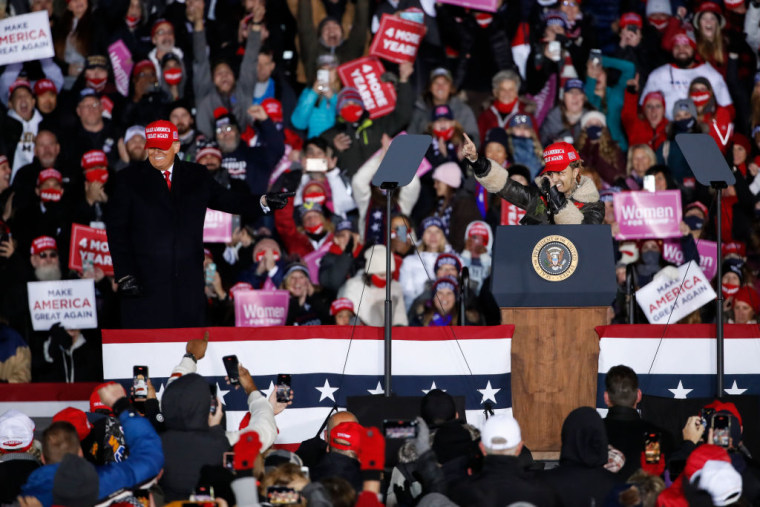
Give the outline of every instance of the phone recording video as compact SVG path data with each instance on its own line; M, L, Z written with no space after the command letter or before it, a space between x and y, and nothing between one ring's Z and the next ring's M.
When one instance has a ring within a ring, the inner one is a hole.
M326 172L328 169L328 162L326 158L306 158L304 162L304 169L308 172Z
M383 420L383 431L386 439L405 439L416 438L418 430L418 424L416 420Z
M222 357L223 361L228 378L231 385L239 385L238 360L237 355L229 355Z
M230 470L234 470L234 459L235 453L233 452L227 452L223 453L223 462L222 464L224 468Z
M215 415L218 408L219 403L217 397L217 388L216 384L209 384L210 396L211 400L210 409L210 414Z
M134 392L133 397L135 401L144 401L147 397L148 391L147 387L148 375L148 366L136 365L133 368L133 390Z
M660 462L661 456L661 438L659 432L647 432L644 436L644 444L645 462L649 464L656 464Z
M276 395L276 399L278 403L288 403L290 400L292 392L291 387L291 374L278 374L277 378Z
M282 486L269 486L266 491L267 499L271 505L294 505L300 503L300 493L293 488Z
M731 419L729 415L716 414L711 418L712 440L713 444L726 448L730 447Z

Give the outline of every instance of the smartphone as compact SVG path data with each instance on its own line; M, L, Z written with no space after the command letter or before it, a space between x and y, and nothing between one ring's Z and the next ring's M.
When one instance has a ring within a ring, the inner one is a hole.
M143 366L135 365L133 368L133 378L134 400L139 401L144 401L147 397L148 366Z
M383 420L383 431L386 439L405 439L416 438L418 431L418 424L416 420Z
M226 469L230 470L234 470L234 459L235 453L233 452L226 452L224 453L223 454L223 467Z
M241 219L240 215L233 215L232 218L232 232L236 231L237 230L241 227Z
M211 262L205 269L205 281L206 285L212 285L214 281L215 276L217 269L216 263Z
M661 456L661 436L659 432L646 432L644 436L644 442L645 462L649 464L656 464L660 462Z
M236 355L223 356L223 362L231 385L239 385L238 366L239 361Z
M561 56L561 46L559 41L549 41L548 46L549 58L556 62L560 60Z
M277 379L276 394L276 398L277 402L282 403L286 403L290 401L291 393L291 374L278 374Z
M729 415L713 415L711 422L711 426L713 438L712 444L727 448L730 446L731 420Z
M702 408L700 411L701 422L704 427L707 428L708 424L708 422L715 411L715 409L711 408Z
M318 70L317 71L317 81L324 84L324 85L328 85L330 82L330 70L326 69L320 69Z
M328 168L328 163L327 159L323 158L305 158L305 170L308 172L327 172Z
M653 175L645 175L643 180L643 184L644 190L650 192L654 192L656 191L655 182L655 176Z
M266 493L267 499L271 505L292 505L300 503L300 493L293 488L282 486L271 486L267 488Z
M602 64L602 53L600 49L591 49L589 55L589 61L591 61L593 65L597 66L601 66Z
M214 490L213 486L206 485L204 486L198 486L190 496L190 500L194 502L203 502L214 501Z
M210 409L210 414L215 415L218 408L217 389L216 384L209 384L210 396L211 400Z

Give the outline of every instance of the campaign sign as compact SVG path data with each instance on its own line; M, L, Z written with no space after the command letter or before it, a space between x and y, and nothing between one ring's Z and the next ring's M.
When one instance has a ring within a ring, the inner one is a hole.
M475 9L483 11L496 12L498 8L498 0L437 0L443 3L469 8Z
M716 298L716 294L710 284L709 280L695 262L691 261L678 267L678 278L674 280L665 275L655 276L654 280L636 292L636 300L647 318L650 324L674 324L684 317Z
M399 63L410 61L414 61L418 50L426 31L424 24L406 20L387 14L383 14L381 19L379 28L374 37L369 50L370 55L380 57L392 62Z
M338 67L337 72L343 84L347 87L356 88L361 96L365 108L368 112L371 119L381 117L393 111L396 104L396 92L393 84L384 82L380 79L385 70L381 62L376 57L364 57L347 63Z
M700 267L707 278L711 280L717 274L717 243L712 241L704 240L697 240L697 248L700 258ZM681 249L680 240L666 240L663 245L663 259L668 262L678 265L684 264L684 255Z
M286 324L290 294L285 290L244 290L236 292L234 300L235 322L235 327L257 327L282 326Z
M614 204L615 218L619 226L620 232L616 237L618 240L681 237L680 224L682 218L681 195L679 190L669 190L654 192L641 191L635 192L619 192L614 195Z
M39 282L28 282L28 303L34 331L48 331L54 324L59 323L67 329L90 329L98 327L94 285L94 281L90 279L76 280L51 281Z
M54 50L47 10L10 17L0 20L0 66L20 62L49 58L54 56Z
M68 267L73 270L82 272L84 265L89 265L100 268L106 276L114 276L114 270L105 229L98 229L74 223L72 225Z
M226 243L231 241L232 237L232 219L233 215L223 212L211 209L207 209L205 217L203 232L203 243Z
M505 200L501 200L501 225L520 225L520 220L526 215L526 211Z
M133 66L133 61L131 53L123 41L120 39L108 46L108 53L112 65L116 87L119 93L125 97L129 95L129 90L130 78Z

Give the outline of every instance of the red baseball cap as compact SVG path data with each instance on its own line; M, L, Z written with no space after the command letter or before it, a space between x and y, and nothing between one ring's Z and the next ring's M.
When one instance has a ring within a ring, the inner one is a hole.
M58 91L55 85L51 79L44 78L37 81L34 85L34 93L37 97L46 92L51 92L57 95Z
M63 181L61 173L57 170L53 168L48 168L41 171L38 176L37 184L39 185L49 179L56 179L60 183L64 182Z
M149 124L145 129L146 139L145 149L156 148L163 150L169 150L174 142L179 142L178 131L176 126L168 120L159 120Z
M32 241L31 250L31 255L38 255L44 251L49 250L57 250L57 244L55 239L49 236L41 236L36 238Z
M83 154L81 161L81 165L84 170L91 169L95 167L107 167L108 164L106 154L101 150L90 150Z
M91 424L88 420L86 415L83 411L73 407L67 407L53 416L53 422L63 421L68 422L73 425L77 432L78 437L80 441L84 440L89 434L92 428Z
M155 35L158 29L161 25L165 24L170 25L168 26L172 28L173 31L174 28L171 22L170 22L166 19L161 18L156 21L153 25L151 29L151 37L152 39Z
M333 316L337 315L341 311L348 310L354 313L354 306L352 301L347 298L343 297L337 299L333 301L330 307L330 314Z
M281 102L273 98L269 98L264 100L261 104L264 109L273 122L280 123L283 121L283 114Z
M360 448L362 437L366 432L363 426L356 422L343 422L334 427L330 433L330 446L340 450L354 451L358 452Z
M665 105L665 100L664 96L661 92L657 91L652 91L654 92L649 92L644 98L643 104L645 104L650 100L657 100L661 102L664 107Z
M735 242L722 243L722 252L724 256L730 254L736 254L742 257L746 257L746 246L744 242L733 241Z
M31 83L27 79L23 78L18 78L9 86L9 95L12 95L15 90L19 88L27 88L33 94L33 89Z
M151 61L146 59L147 60L142 60L136 63L132 71L132 76L136 76L145 69L151 69L155 72L156 70L155 65Z
M636 25L640 30L644 24L640 15L634 12L627 12L622 14L619 22L620 28L624 28L627 26Z
M687 34L682 32L674 35L671 40L673 48L677 45L688 45L694 49L696 48L696 44L694 40L690 38Z
M477 236L481 236L485 244L489 242L490 233L486 223L480 221L476 221L472 222L468 228L467 233L468 237Z
M572 144L565 142L558 142L550 145L544 150L543 155L545 165L544 172L561 172L572 162L579 160L581 159Z

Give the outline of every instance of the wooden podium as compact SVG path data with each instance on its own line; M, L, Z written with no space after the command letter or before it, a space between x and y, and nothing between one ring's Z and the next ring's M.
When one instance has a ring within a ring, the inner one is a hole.
M616 287L610 226L573 225L569 226L499 227L496 234L492 291L501 309L502 323L515 324L511 350L511 381L513 414L520 424L524 441L537 458L552 459L557 457L561 444L561 425L568 413L578 406L596 406L599 342L594 327L607 324L607 309L615 297Z

